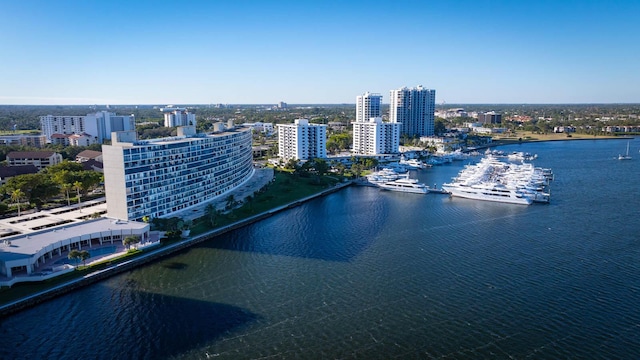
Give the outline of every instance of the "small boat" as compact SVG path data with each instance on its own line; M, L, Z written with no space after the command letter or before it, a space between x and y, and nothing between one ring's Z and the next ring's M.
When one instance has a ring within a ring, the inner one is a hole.
M619 160L630 160L632 159L630 155L629 154L629 141L627 144L626 154L625 155L619 154L618 159Z

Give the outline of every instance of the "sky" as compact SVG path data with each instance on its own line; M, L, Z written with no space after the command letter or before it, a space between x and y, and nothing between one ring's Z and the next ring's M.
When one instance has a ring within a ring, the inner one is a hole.
M355 103L356 96L369 92L383 94L383 102L389 103L389 90L420 85L435 90L437 104L526 103L640 103L640 1L507 0L299 1L231 1L41 0L0 0L0 104L84 105L121 104L275 104L281 101L291 104L324 104Z

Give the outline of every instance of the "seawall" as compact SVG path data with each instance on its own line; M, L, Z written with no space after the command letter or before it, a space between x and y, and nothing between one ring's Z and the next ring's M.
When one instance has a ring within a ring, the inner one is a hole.
M225 233L257 222L280 212L300 205L313 199L331 194L351 185L352 180L344 183L340 183L330 188L313 195L295 201L214 230L168 245L148 251L133 259L113 265L105 269L96 271L86 275L81 278L71 280L55 287L29 296L13 302L0 306L0 317L4 317L65 294L77 289L97 282L121 273L132 270L141 266L163 258L194 245L214 238Z

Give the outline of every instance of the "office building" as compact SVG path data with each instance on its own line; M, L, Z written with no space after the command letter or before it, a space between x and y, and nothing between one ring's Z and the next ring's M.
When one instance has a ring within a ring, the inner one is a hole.
M221 124L214 124L215 132L206 134L197 134L194 126L178 127L178 136L166 138L138 141L135 131L113 133L112 145L103 145L103 163L108 217L126 220L140 220L146 216L152 218L169 217L176 212L208 202L239 186L249 179L253 173L251 128L233 126L233 122L229 121L226 127Z
M390 102L390 109L389 122L402 123L401 133L410 137L418 136L430 136L434 134L435 90L426 89L421 86L413 88L408 88L404 87L390 92L391 97Z
M381 111L382 95L378 94L374 94L367 92L364 95L357 96L356 103L356 122L361 123L369 121L369 119L381 117Z
M326 147L326 125L314 124L309 124L308 119L296 119L293 124L277 124L278 133L279 157L285 160L293 159L298 160L310 160L316 158L327 158Z
M381 117L370 118L368 122L353 122L353 153L359 155L369 155L392 154L399 152L400 131L402 124L398 123L383 122Z

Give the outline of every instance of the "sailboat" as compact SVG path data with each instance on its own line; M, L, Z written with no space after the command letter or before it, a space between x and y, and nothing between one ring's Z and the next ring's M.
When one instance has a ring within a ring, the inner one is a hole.
M626 154L624 155L620 154L618 157L618 160L630 160L632 159L630 155L629 154L629 142L627 143L627 147Z

